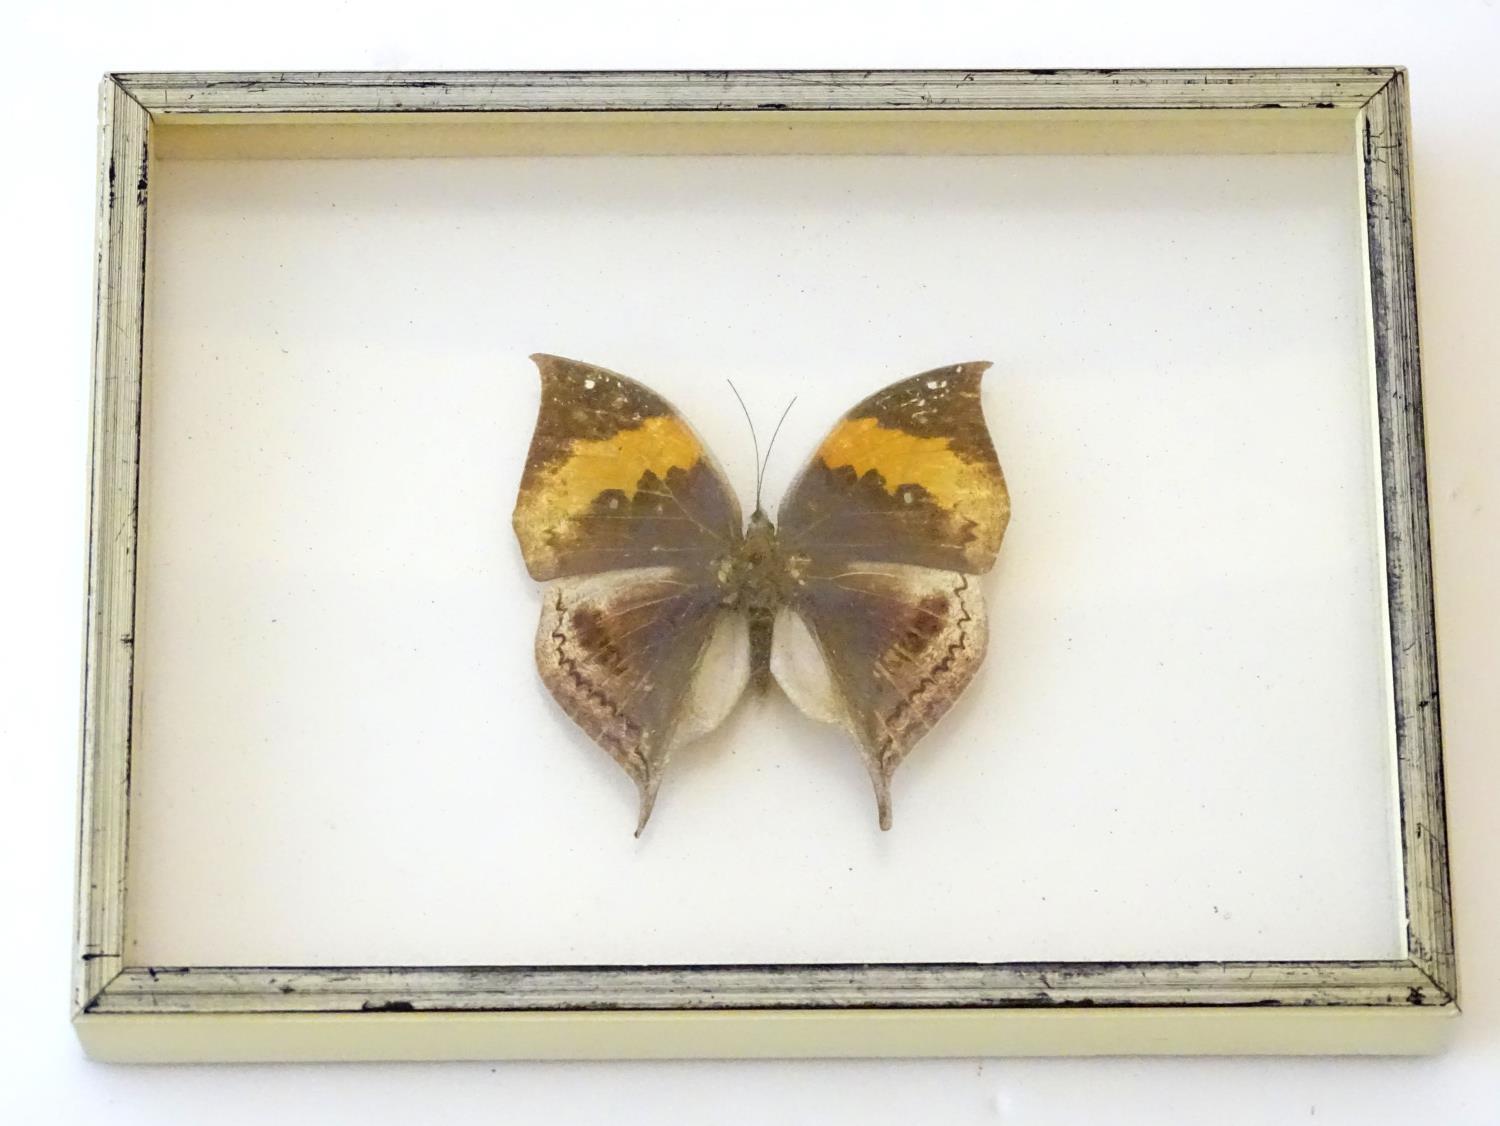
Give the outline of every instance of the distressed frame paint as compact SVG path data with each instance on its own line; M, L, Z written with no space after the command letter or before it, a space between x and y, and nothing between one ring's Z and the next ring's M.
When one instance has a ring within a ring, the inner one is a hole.
M107 76L102 84L79 860L73 1014L88 1052L109 1059L457 1058L547 1056L919 1055L976 1053L1426 1051L1441 1044L1458 1004L1448 873L1413 258L1407 77L1398 67L1310 70L879 72L134 74ZM263 138L265 129L334 125L359 137L395 127L401 152L418 124L433 136L457 122L588 122L734 123L798 121L875 122L920 153L924 129L991 116L1024 123L1087 119L1105 130L1185 130L1201 144L1203 112L1269 127L1330 121L1351 131L1364 187L1372 392L1377 405L1391 665L1390 702L1407 927L1405 957L1389 961L622 967L145 967L126 964L125 906L134 657L135 581L149 185L153 146L177 137Z

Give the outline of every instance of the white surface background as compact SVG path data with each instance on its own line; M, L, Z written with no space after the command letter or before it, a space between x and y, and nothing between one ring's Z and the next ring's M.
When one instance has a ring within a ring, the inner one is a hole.
M138 620L130 936L134 964L539 964L1394 958L1401 943L1374 455L1354 159L1346 152L1295 156L588 158L161 163L155 170ZM605 360L675 399L751 500L751 443L724 377L733 378L768 430L782 405L799 393L766 485L769 506L836 416L882 384L950 361L990 357L987 409L1012 492L1013 520L988 594L993 651L972 691L899 772L896 832L879 834L864 766L843 734L798 717L778 692L746 703L719 734L677 755L646 837L633 841L635 787L553 705L531 667L539 593L522 566L507 520L535 415L534 349Z
M400 10L372 5L48 7L11 22L5 48L8 248L6 410L0 417L0 478L11 533L4 563L11 638L0 658L0 741L7 768L4 796L5 963L12 972L0 1055L0 1114L19 1122L475 1121L733 1121L1162 1122L1500 1121L1500 923L1493 871L1500 860L1500 820L1491 816L1500 778L1494 750L1500 717L1492 687L1500 546L1494 514L1500 475L1491 437L1500 430L1496 385L1499 227L1493 201L1500 170L1490 109L1498 93L1490 59L1500 28L1494 4L1472 0L1446 5L1268 3L1234 11L1182 5L1076 6L1043 17L947 3L916 11L878 5L596 6ZM1413 72L1424 345L1454 873L1466 1013L1453 1051L1437 1060L1203 1060L831 1062L113 1069L82 1061L65 1022L71 884L95 93L103 69L323 67L1306 65L1404 62Z

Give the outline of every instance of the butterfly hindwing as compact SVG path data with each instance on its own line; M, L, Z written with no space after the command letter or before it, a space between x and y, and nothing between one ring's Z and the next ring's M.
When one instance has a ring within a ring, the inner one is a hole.
M696 434L672 405L640 383L600 367L548 355L536 355L542 386L540 409L512 521L529 571L538 580L628 568L661 566L706 567L738 541L743 531L737 498Z
M645 825L668 756L677 747L717 727L739 698L750 675L750 651L743 617L720 609L716 592L670 568L659 567L556 580L544 591L537 633L537 669L556 703L629 774L641 794L638 833Z
M898 382L858 404L834 427L798 478L780 509L779 534L785 551L800 561L801 579L776 623L771 670L790 697L809 715L843 726L858 742L875 787L882 829L891 826L889 780L914 745L949 709L980 667L988 641L985 610L976 576L991 569L1009 516L1009 497L980 405L979 382L988 364L970 363L939 369Z
M638 833L647 821L668 756L675 748L714 729L724 719L742 693L749 676L749 649L745 619L720 608L717 592L671 568L647 568L556 580L546 590L536 641L536 660L542 679L563 710L632 777L641 795Z
M892 775L914 745L947 712L977 671L987 646L987 623L984 604L973 575L898 564L852 564L844 569L810 573L799 597L778 617L772 652L772 672L789 696L807 715L842 726L858 743L876 792L881 828L891 827L890 784Z

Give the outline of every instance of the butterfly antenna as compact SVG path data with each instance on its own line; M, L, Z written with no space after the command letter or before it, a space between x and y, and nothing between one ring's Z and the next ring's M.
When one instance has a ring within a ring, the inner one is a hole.
M774 444L782 426L792 407L797 400L797 396L794 395L783 411L774 429L766 451L765 461L758 474L757 483L757 507L759 507L760 482L769 463Z
M756 511L760 511L761 484L762 470L757 438L752 419L744 400L731 380L725 379L740 405L750 430L756 465Z

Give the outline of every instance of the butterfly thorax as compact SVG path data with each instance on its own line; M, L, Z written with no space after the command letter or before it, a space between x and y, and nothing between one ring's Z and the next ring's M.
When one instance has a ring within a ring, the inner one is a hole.
M729 553L720 560L717 570L724 607L744 613L749 624L752 678L757 687L764 687L768 680L773 625L778 611L792 600L802 583L807 560L805 556L787 551L778 539L774 523L758 508L748 523L744 536Z

